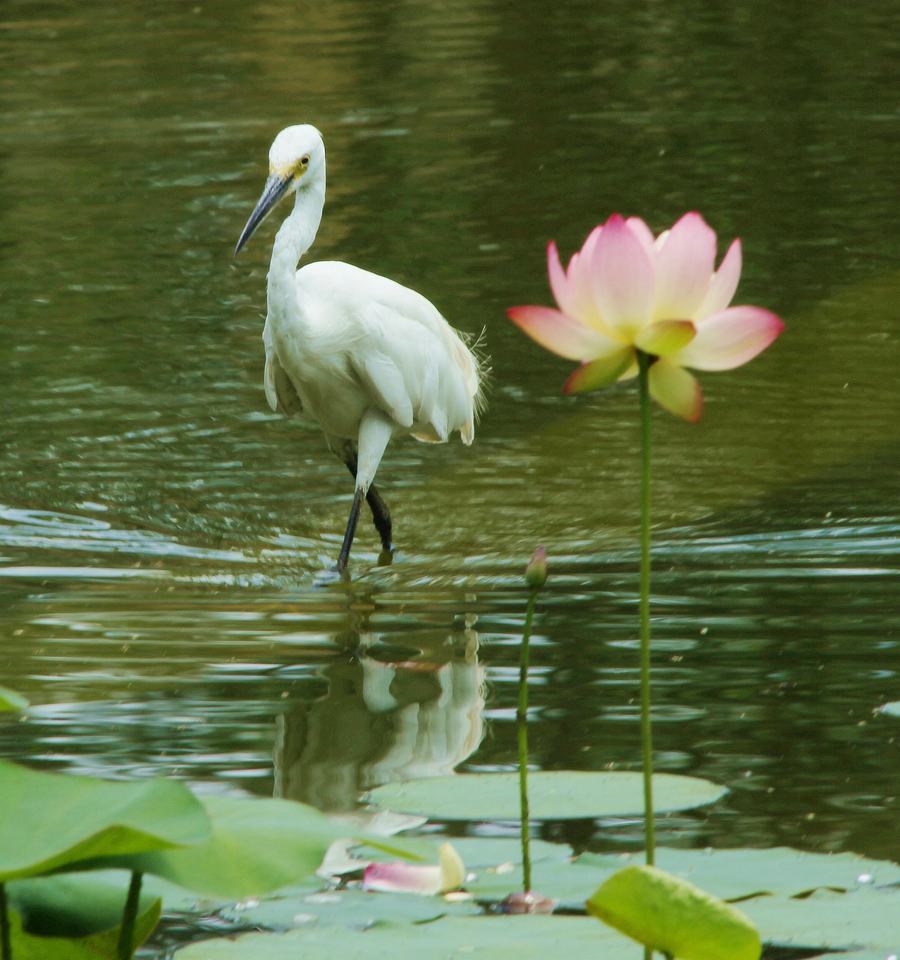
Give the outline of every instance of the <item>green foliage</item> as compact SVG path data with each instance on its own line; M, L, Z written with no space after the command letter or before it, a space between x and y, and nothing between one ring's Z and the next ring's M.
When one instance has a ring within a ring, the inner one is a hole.
M519 801L519 783L517 774L464 774L389 784L371 791L368 798L374 804L397 812L424 815L440 820L461 820L478 821L515 819ZM635 815L641 811L643 804L642 779L640 773L618 772L544 771L530 774L528 783L531 818L555 820ZM725 788L702 779L676 775L658 774L653 777L655 810L659 813L688 809L713 803L727 792Z
M128 874L67 873L46 877L32 878L11 882L7 888L10 905L20 916L24 930L36 936L49 937L83 937L116 927L121 919L129 881ZM140 898L139 915L146 913L159 901L158 897L145 892Z
M251 798L205 797L202 802L213 826L208 838L184 850L162 850L105 858L96 862L98 866L123 868L155 875L201 895L236 899L263 894L298 881L317 870L330 843L343 833L317 810L292 801Z
M587 901L588 910L606 923L652 949L686 960L759 960L761 949L759 934L749 919L734 907L716 898L690 883L654 867L633 865L614 873Z
M76 869L79 862L104 856L136 853L197 843L209 836L210 824L201 804L182 783L160 780L132 783L115 783L90 778L39 772L0 760L0 881L41 875L53 870Z
M22 713L29 707L29 702L24 696L6 687L0 686L0 713L5 712L9 712Z
M120 922L127 886L127 879L114 886L86 875L69 874L64 877L38 878L15 882L9 885L10 898L14 905L10 912L12 953L14 960L117 960ZM142 944L154 929L160 917L161 901L155 897L142 898L134 933L134 945Z

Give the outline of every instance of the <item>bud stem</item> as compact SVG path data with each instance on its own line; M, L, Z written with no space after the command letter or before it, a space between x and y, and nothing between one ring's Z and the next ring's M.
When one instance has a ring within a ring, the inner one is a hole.
M518 697L517 724L520 800L520 831L522 851L523 877L523 892L528 893L531 889L531 871L529 821L529 805L527 787L528 761L528 748L527 725L529 649L535 602L540 587L533 587L529 592L525 626L520 651L520 665Z

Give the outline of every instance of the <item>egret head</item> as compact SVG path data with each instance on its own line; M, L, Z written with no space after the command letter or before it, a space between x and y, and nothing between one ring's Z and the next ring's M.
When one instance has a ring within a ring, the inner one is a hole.
M290 126L280 131L273 142L269 152L269 175L261 195L242 232L235 248L235 255L239 252L262 222L284 196L296 192L313 183L321 183L324 175L325 149L321 134L313 125L304 124Z

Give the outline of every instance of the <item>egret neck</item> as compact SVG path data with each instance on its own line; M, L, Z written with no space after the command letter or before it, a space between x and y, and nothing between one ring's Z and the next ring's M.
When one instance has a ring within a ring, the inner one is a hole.
M274 242L268 275L267 290L268 312L270 317L282 322L289 320L305 325L305 320L296 309L288 316L289 305L296 305L296 272L298 261L314 242L323 212L325 196L325 171L313 182L301 184L297 189L293 211L284 221L278 231Z

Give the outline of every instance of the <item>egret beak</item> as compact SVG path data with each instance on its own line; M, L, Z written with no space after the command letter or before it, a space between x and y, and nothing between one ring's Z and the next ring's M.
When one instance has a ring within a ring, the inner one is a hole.
M237 255L258 227L282 198L291 186L293 178L273 174L268 177L262 193L243 230L235 247L234 255Z

